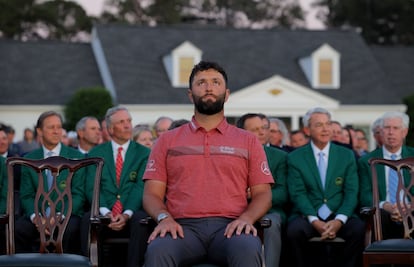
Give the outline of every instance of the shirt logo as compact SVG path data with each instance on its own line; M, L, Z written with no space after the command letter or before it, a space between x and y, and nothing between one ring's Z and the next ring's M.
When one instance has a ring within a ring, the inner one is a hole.
M269 169L267 161L263 161L261 164L261 168L262 172L266 175L270 175L270 169Z
M226 146L220 146L219 148L221 153L230 154L234 154L235 152L235 148Z
M155 163L155 160L149 160L146 167L146 171L156 171L156 168L154 167Z

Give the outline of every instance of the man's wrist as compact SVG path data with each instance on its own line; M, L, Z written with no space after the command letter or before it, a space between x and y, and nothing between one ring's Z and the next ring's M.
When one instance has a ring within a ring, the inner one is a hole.
M157 215L156 222L159 223L163 220L169 218L171 215L167 212L161 212Z

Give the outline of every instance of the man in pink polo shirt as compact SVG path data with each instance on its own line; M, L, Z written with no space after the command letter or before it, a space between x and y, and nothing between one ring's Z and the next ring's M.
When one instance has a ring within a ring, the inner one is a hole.
M231 93L227 87L227 74L217 63L202 61L194 67L190 76L188 96L195 106L194 115L190 123L167 132L161 136L152 150L144 176L145 184L143 203L145 209L158 223L148 240L149 243L145 259L145 266L188 266L207 261L219 265L252 267L261 265L261 243L253 223L267 213L271 205L271 185L273 181L262 146L254 135L228 124L224 116L223 106ZM246 196L250 187L251 199L249 203Z

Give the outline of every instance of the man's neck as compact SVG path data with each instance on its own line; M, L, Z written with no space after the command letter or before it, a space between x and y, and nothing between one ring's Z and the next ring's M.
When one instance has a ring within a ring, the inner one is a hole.
M86 142L79 142L79 148L84 151L87 152L89 152L92 148L93 146L94 148L94 145Z
M194 115L195 119L201 127L203 127L206 131L210 131L212 129L216 128L218 124L220 124L224 117L224 113L222 110L222 112L214 114L215 115L207 115L196 112L195 113Z

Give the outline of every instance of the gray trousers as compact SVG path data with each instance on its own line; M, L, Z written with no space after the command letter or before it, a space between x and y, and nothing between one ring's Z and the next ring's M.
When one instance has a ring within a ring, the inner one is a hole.
M191 266L195 264L207 262L221 266L248 267L261 267L262 263L261 258L261 242L258 236L254 236L250 234L233 235L230 239L224 236L225 227L233 220L225 218L211 217L209 218L187 219L178 219L177 222L184 228L184 238L173 239L169 234L162 238L159 237L152 241L148 246L145 258L145 267L156 267Z
M272 221L270 228L264 228L264 247L265 267L279 267L280 258L282 246L281 233L282 222L279 213L273 212L275 213L269 213L264 216L268 218Z

